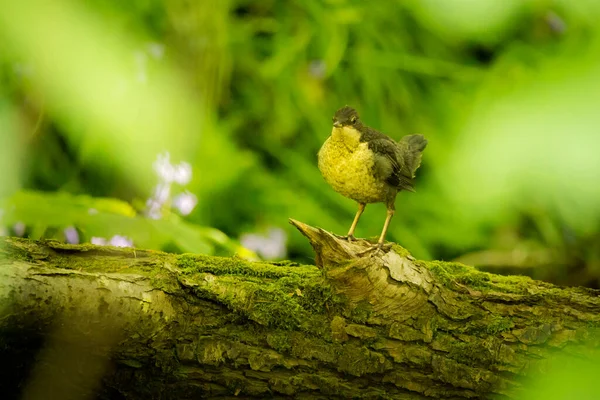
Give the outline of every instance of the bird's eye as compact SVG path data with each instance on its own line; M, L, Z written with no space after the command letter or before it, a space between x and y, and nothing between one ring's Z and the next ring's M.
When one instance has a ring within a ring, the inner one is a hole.
M353 124L355 123L357 118L355 117L357 116L352 116L350 120L352 124L353 122Z

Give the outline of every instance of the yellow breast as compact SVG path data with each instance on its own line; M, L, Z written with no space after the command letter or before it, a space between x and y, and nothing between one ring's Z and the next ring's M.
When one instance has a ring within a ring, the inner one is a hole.
M318 166L325 180L339 193L358 202L365 203L372 203L384 201L388 190L385 182L376 179L373 173L374 160L372 151L368 147L367 143L360 143L354 133L345 129L334 128L332 135L325 141L318 154Z

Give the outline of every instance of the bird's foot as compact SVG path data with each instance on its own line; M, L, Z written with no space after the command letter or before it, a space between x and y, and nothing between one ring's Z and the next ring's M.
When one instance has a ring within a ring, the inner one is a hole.
M371 257L377 256L381 256L386 252L390 250L392 245L390 244L377 243L376 245L371 246L365 250L355 254L358 256L362 256L369 253Z

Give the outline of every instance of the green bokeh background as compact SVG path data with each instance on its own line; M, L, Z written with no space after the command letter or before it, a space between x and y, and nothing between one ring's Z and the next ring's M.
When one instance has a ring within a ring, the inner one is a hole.
M304 239L286 222L289 217L339 233L346 233L357 206L328 188L316 167L316 152L330 132L333 111L346 104L356 107L365 122L399 140L405 134L422 133L430 140L417 181L417 193L400 193L389 236L421 259L457 259L494 272L527 274L558 283L600 286L600 163L600 114L597 99L600 88L599 2L456 0L399 1L378 4L348 0L191 2L184 0L88 1L0 0L0 168L1 222L5 233L14 234L16 222L26 224L25 236L64 239L63 228L75 226L84 242L95 236L125 235L137 246L171 251L250 255L238 243L244 233L264 235L272 228L283 229L287 235L283 257L311 263L312 251ZM187 161L193 166L193 180L184 188L198 196L198 207L186 217L167 211L159 221L144 218L144 205L157 182L151 163L166 151L174 162ZM378 236L385 216L383 204L368 207L356 233L361 237Z

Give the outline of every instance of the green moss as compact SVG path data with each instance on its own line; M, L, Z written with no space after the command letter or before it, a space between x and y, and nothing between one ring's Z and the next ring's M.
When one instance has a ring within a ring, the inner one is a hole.
M474 277L479 272L472 267L457 263L450 263L438 261L433 261L425 263L429 269L441 283L448 286L456 282L466 280L474 281ZM480 278L482 281L490 278L485 275Z
M459 263L453 262L431 261L424 263L438 280L446 286L452 288L456 283L468 286L474 290L488 291L492 290L502 292L518 294L525 294L530 286L532 279L528 277L520 276L503 276L479 271L476 268Z
M495 354L481 341L475 341L471 343L458 342L453 345L449 353L449 357L460 363L475 366L489 367L488 366L495 362Z
M292 346L289 332L278 330L273 331L267 334L267 342L271 348L279 352L284 353L289 352Z
M268 278L275 279L289 276L291 274L307 277L312 277L320 275L320 271L314 266L299 266L279 265L271 263L256 262L252 262L238 258L209 256L190 254L178 255L177 265L184 274L191 274L204 272L216 275L227 275L250 276L260 278Z
M314 335L306 335L297 332L293 332L289 334L290 345L291 344L290 354L294 357L305 359L315 359L327 363L334 363L342 352L343 348L342 345L325 340L322 336Z
M256 322L260 324L282 329L291 330L298 329L302 322L307 319L306 311L299 305L295 299L283 292L275 286L269 285L269 287L256 288L253 294L254 302L248 310L249 316Z
M293 296L298 296L297 291L299 288L300 292L300 296L305 296L304 291L305 279L295 274L290 274L292 275L282 277L276 280L270 282L276 282L278 287L284 292L289 294ZM263 282L265 280L259 280Z
M490 335L494 336L506 331L512 329L515 325L511 318L504 316L491 314L482 319L471 322L459 328L455 327L453 328L458 332L470 335L485 337Z
M513 321L509 318L498 316L497 315L492 317L492 319L487 326L485 330L487 334L494 335L507 331L513 328L515 324L514 325Z
M297 299L298 303L305 309L310 312L319 314L335 312L339 311L343 304L343 300L334 293L330 285L323 279L313 280L304 283L303 287L301 287L302 293L303 295Z
M281 284L278 280L257 282L241 279L237 276L222 276L207 282L199 276L197 285L187 277L186 284L191 287L197 297L219 302L238 314L247 318L263 326L285 330L298 330L311 332L317 334L326 334L327 323L325 314L309 311L302 306L301 301L304 301L304 296L298 296L294 290L297 286L290 284L295 280L289 280ZM322 299L319 295L309 296L315 299ZM323 305L314 307L324 309ZM303 293L310 293L310 290L302 292ZM301 287L302 281L298 281Z
M356 376L360 376L373 373L381 373L388 369L390 365L389 361L381 354L370 350L366 347L351 343L346 343L343 347L338 360L338 369L343 372Z
M166 293L173 293L180 289L178 281L175 275L166 269L164 268L155 268L146 273L150 280L150 283L153 287L163 291Z
M235 258L211 256L192 254L183 254L178 256L177 261L177 266L183 274L191 274L203 272L207 272L216 275L235 274L239 274L248 269L250 262L239 258Z
M410 252L406 249L396 243L392 243L392 250L402 257L407 257L411 256Z
M288 260L283 260L279 261L272 261L268 262L268 264L276 266L286 266L291 267L296 266L300 266L302 265L297 262L296 262Z
M370 304L366 301L361 301L352 308L347 316L350 320L356 323L361 324L366 324L372 314L372 308Z
M32 246L32 242L24 239L10 237L5 239L2 243L0 249L0 258L5 258L17 261L31 262L35 261L31 251L35 249L29 247ZM34 243L33 245L37 247Z
M320 334L328 334L325 313L338 305L341 301L335 297L329 284L325 282L320 271L315 266L280 266L272 263L252 262L236 258L214 257L186 254L178 256L177 265L180 269L187 285L193 287L197 296L217 301L225 305L230 309L261 325L286 330L298 329Z

